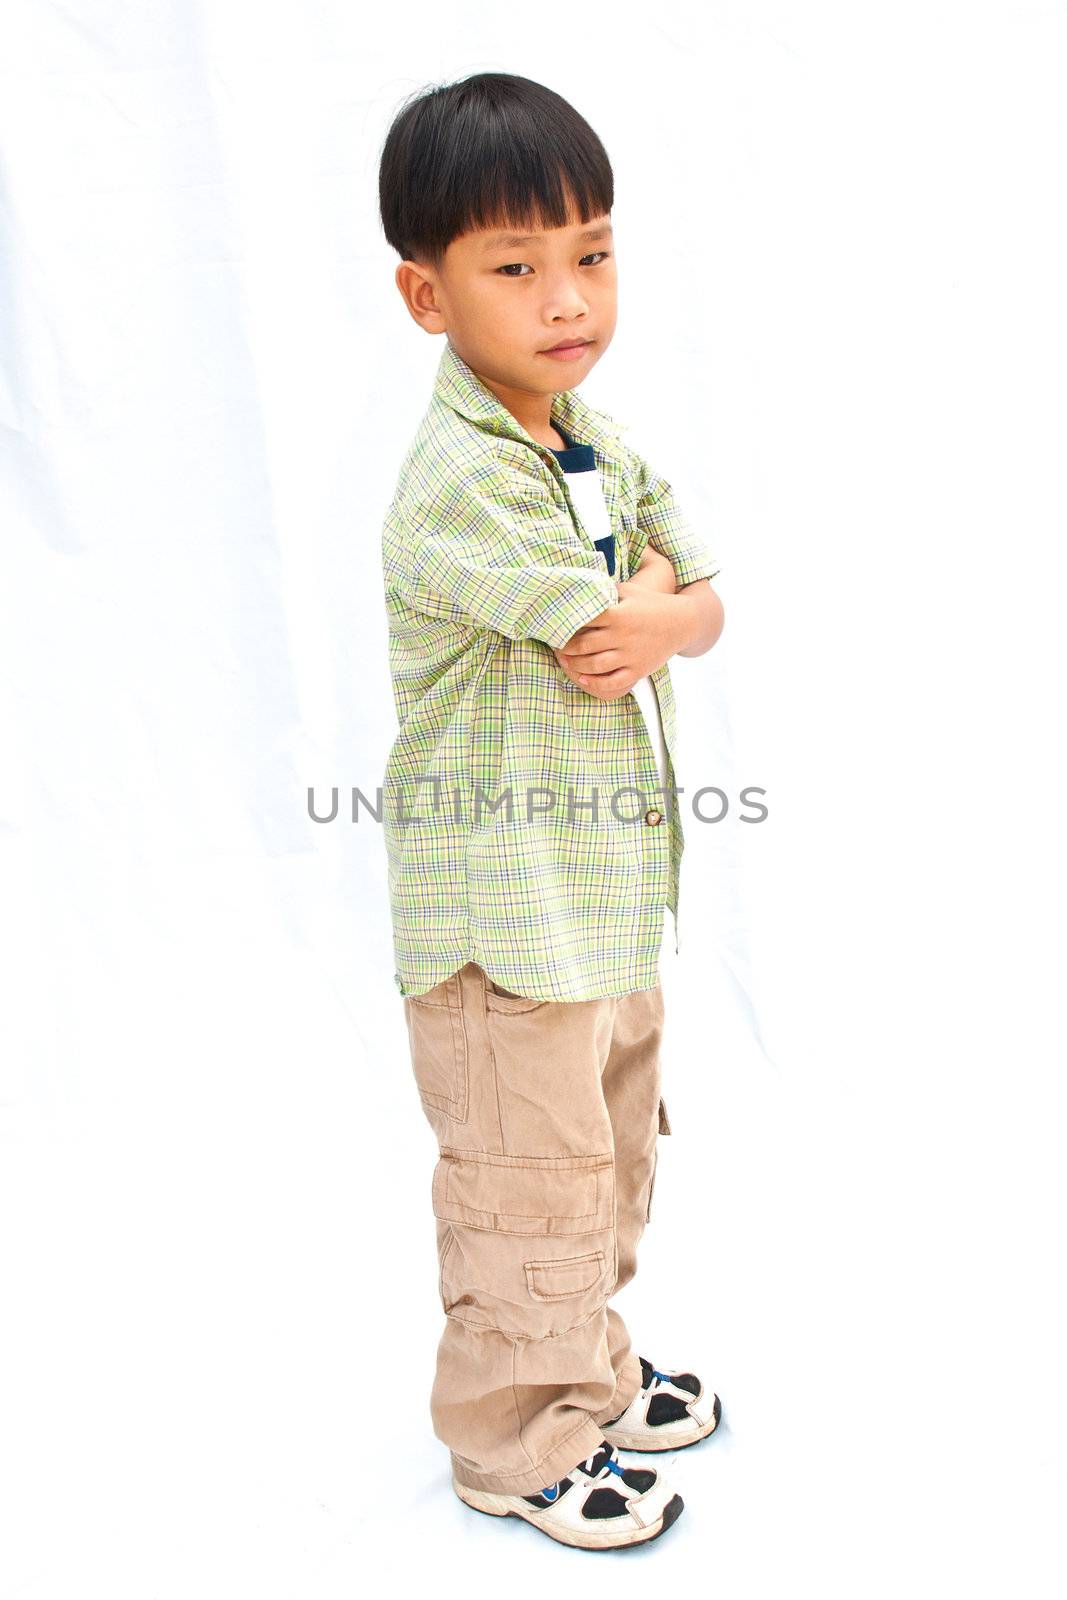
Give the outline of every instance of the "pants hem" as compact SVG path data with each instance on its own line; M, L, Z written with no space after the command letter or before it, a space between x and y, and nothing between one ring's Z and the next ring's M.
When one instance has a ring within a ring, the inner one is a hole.
M450 1452L454 1477L461 1484L491 1493L508 1494L530 1494L556 1482L579 1463L595 1452L602 1440L601 1428L586 1415L581 1423L545 1454L534 1468L508 1473L480 1473L469 1466L454 1452Z
M637 1356L631 1351L621 1373L611 1402L599 1413L593 1415L592 1420L600 1427L624 1412L636 1396L641 1386L642 1372ZM631 1369L637 1374L632 1380L626 1376Z

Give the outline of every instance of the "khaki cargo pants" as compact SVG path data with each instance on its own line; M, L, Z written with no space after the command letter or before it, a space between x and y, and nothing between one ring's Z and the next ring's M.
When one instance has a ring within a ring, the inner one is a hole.
M650 1211L659 1132L670 1132L660 1094L661 985L621 996L574 1002L539 1001L499 988L473 960L424 994L403 998L415 1081L441 1151L431 1181L439 1260L439 1292L446 1318L429 1405L434 1433L449 1447L457 1480L493 1492L530 1494L559 1478L597 1448L603 1423L623 1411L640 1387L640 1366L622 1318L608 1302L636 1271L636 1249Z

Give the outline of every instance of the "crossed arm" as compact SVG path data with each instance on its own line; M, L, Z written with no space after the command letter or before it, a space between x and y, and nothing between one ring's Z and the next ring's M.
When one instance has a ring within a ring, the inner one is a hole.
M439 495L396 507L396 581L412 605L427 618L494 630L513 640L539 639L551 648L565 673L586 692L615 700L674 655L701 656L715 644L723 627L722 604L701 572L717 574L708 550L686 525L668 482L633 455L639 486L637 525L646 538L639 566L626 582L615 581L604 568L599 553L538 483L505 475L488 480L485 474L467 474L445 483Z
M706 578L678 587L672 562L649 544L633 577L617 584L618 602L582 627L554 654L569 678L589 693L604 699L615 699L627 692L637 681L675 655L694 657L705 654L718 641L724 622L723 604Z

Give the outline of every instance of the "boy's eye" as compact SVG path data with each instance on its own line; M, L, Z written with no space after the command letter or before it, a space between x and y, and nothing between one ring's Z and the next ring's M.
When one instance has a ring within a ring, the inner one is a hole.
M521 269L529 265L525 263L509 263L496 269L499 273L515 277L526 275ZM592 261L594 257L605 258L611 253L607 251L596 251L581 258L582 262Z

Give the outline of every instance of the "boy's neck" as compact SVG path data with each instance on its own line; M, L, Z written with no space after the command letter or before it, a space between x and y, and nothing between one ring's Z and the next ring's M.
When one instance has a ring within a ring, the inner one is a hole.
M551 413L556 397L555 392L545 395L537 394L505 385L480 373L476 373L480 381L488 388L519 423L537 442L553 449L566 448L566 441L551 422Z

